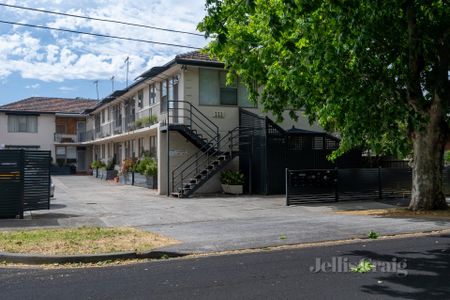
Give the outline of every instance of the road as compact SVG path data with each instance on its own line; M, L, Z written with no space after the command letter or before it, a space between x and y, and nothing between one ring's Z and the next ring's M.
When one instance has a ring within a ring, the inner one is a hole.
M418 299L450 299L450 235L383 240L361 243L310 248L282 250L186 259L178 259L102 268L68 269L43 270L39 269L16 269L4 268L0 270L0 299L7 299L259 299L384 299L395 298ZM340 261L357 262L364 258L391 263L390 272L382 272L379 264L376 272L365 273L339 272L339 265L334 273L329 265L326 271L311 272L311 268L315 269L318 259L322 266L333 263L333 257L340 257Z

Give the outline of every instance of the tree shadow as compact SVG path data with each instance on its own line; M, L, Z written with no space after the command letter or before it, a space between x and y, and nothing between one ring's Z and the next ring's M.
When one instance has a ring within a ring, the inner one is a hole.
M396 297L406 299L449 299L450 295L450 245L448 244L442 247L442 244L436 244L436 249L420 251L401 251L395 252L395 255L382 255L374 251L362 250L358 250L347 253L345 255L367 258L375 261L392 262L393 260L400 261L405 258L407 264L406 269L408 273L405 277L395 273L384 273L376 272L380 275L375 278L384 283L380 284L366 285L362 286L362 291L372 295ZM450 236L441 236L440 239L445 238L450 239Z

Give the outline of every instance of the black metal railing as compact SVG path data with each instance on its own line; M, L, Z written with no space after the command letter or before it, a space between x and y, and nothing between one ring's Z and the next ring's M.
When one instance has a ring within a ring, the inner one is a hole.
M231 159L239 153L240 141L245 134L250 134L254 129L236 127L214 143L208 144L197 152L186 159L185 161L172 171L172 191L174 192L182 188L185 181L194 177L206 168L214 161L216 161L218 157L223 156Z
M206 139L211 142L217 142L220 138L219 127L204 114L189 102L179 100L181 101L168 101L168 111L166 119L162 125L184 125L188 126Z

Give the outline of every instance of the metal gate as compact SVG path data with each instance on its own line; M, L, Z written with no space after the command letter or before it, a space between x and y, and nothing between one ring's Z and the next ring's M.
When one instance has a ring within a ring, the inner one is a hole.
M0 150L0 218L9 218L19 216L23 218L24 211L46 209L50 209L50 172L51 158L50 151L12 150Z

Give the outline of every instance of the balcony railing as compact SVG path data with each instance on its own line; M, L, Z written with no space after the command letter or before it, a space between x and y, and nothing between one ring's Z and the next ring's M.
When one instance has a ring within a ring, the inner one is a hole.
M67 134L55 133L54 136L54 141L57 143L80 143L89 140L88 133L90 132L80 132L76 134Z
M139 111L133 116L124 116L119 120L113 120L108 123L100 125L100 127L93 130L87 131L86 135L86 139L90 141L104 138L117 135L128 132L143 128L149 127L158 122L158 116L160 112L160 105L161 104L157 103L145 109Z

